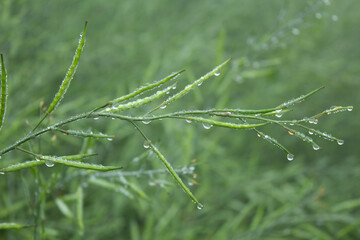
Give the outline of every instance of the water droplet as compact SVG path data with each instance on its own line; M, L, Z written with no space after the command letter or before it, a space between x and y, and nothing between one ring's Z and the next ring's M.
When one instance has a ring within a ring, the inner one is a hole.
M311 135L313 135L315 133L312 131L310 129L308 133Z
M199 86L201 86L203 82L199 82L198 85Z
M112 108L108 107L104 110L107 111L111 111L111 109Z
M142 123L147 125L148 124L152 122L150 121L142 121Z
M219 72L215 72L214 75L215 76L220 76L220 73Z
M289 123L290 126L294 126L294 123L290 122L292 123Z
M322 14L320 13L316 13L315 16L317 19L321 19L322 18Z
M335 22L338 21L338 16L336 15L332 15L331 19Z
M113 117L110 119L115 120L115 118Z
M94 117L94 120L98 120L100 118L98 117Z
M187 124L188 123L192 123L192 120L188 119L186 119Z
M293 28L292 30L292 34L297 35L301 34L300 33L300 30L296 28Z
M112 138L107 138L108 141L112 141L114 139Z
M276 117L281 118L283 116L283 112L280 111L282 110L278 110L276 114L275 115Z
M176 86L174 86L171 88L175 90L176 88Z
M206 123L202 123L203 127L208 130L209 129L213 126L213 125Z
M350 107L346 110L351 111L353 110L353 106ZM0 158L1 160L1 155Z
M0 170L0 175L4 175L5 173L1 171Z
M320 146L319 146L315 144L312 146L314 150L319 150L320 148Z
M287 153L287 158L290 162L291 161L294 159L294 155L290 153L288 155Z
M188 184L189 186L193 186L194 185L193 182L189 181Z
M160 105L160 109L164 109L168 106L166 104L161 106Z
M144 148L148 149L150 146L149 142L146 140L145 139L144 145L143 143Z
M202 210L204 206L200 203L197 204L197 209L200 210Z
M49 167L53 167L54 166L54 162L49 160L46 160L45 163L46 166Z
M317 124L318 123L318 119L314 118L312 119L311 120L310 118L309 123L313 124Z
M344 144L344 140L339 140L337 141L338 145L343 145Z
M35 159L36 161L40 161L40 159L36 157Z

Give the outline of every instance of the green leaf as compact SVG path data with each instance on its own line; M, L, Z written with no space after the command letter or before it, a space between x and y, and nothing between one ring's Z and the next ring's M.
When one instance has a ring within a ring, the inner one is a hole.
M26 225L10 222L6 223L0 223L0 230L5 230L16 229L20 229L25 228L32 227L32 225Z

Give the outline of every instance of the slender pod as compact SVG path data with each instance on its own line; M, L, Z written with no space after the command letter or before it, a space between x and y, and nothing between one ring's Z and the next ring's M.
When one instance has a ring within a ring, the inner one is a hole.
M217 66L212 70L192 83L186 86L184 89L170 97L158 106L149 112L150 113L162 107L163 106L167 105L172 102L177 100L182 97L195 87L198 86L199 86L206 80L212 76L216 75L216 76L220 73L218 73L221 69L224 66L231 60L229 59Z
M5 115L7 100L7 74L3 58L3 54L0 54L1 64L1 90L0 109L0 131L1 129L5 119Z
M132 121L130 121L133 125L139 132L147 142L151 148L162 162L168 170L175 180L188 195L197 205L198 210L203 208L203 206L197 199L184 183L176 172L171 165L166 159L164 156L152 142L146 136L142 130Z
M72 79L76 72L80 57L82 53L84 45L85 45L85 37L87 25L87 21L86 20L83 32L80 36L79 42L76 50L71 64L61 84L59 89L49 107L42 118L38 123L33 130L34 131L50 113L52 113L58 105L64 96L66 92L70 85Z
M122 102L122 101L127 100L136 96L148 90L150 90L159 86L165 83L178 77L181 73L185 71L186 70L183 70L173 73L162 79L153 83L143 86L128 94L110 101L108 104L109 105Z

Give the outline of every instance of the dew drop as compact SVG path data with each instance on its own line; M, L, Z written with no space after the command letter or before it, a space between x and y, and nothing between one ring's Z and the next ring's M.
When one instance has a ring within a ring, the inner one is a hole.
M142 123L147 125L148 124L152 121L142 121Z
M54 162L49 160L46 160L45 163L46 166L49 167L53 167L54 166Z
M108 107L104 110L107 111L111 111L112 108Z
M198 86L201 86L203 82L199 82L201 83L198 83Z
M338 21L338 16L336 15L332 15L331 19L335 22Z
M344 140L339 140L337 141L338 145L343 145L344 144Z
M171 88L175 90L176 88L176 86L174 86Z
M219 72L215 72L214 75L215 76L220 76L220 73Z
M204 206L200 203L197 204L197 209L200 210L202 210Z
M317 145L315 144L312 146L314 150L319 150L321 148Z
M346 109L349 111L352 111L353 110L353 106L350 107ZM0 157L1 159L1 155Z
M98 120L99 118L98 117L94 117L94 120Z
M149 142L146 140L143 145L144 147L144 148L148 149L150 146Z
M202 123L203 127L208 130L209 129L213 126L213 125L206 123Z
M299 35L300 34L300 30L296 28L293 28L292 30L292 34L295 35Z
M310 119L309 122L311 124L317 124L318 123L318 119L314 118L312 119Z
M281 118L283 115L284 114L280 111L281 112L277 112L275 115L277 118Z
M290 162L291 161L294 159L294 155L290 153L288 155L287 153L287 158Z
M4 175L5 173L1 171L0 170L0 175Z
M161 106L160 105L160 109L164 109L168 106L166 104Z
M112 141L114 139L112 138L107 138L108 141Z
M315 133L312 131L310 129L308 133L311 135L313 135Z
M188 119L186 119L187 124L188 123L192 123L192 120Z
M113 120L115 120L115 118L110 118Z

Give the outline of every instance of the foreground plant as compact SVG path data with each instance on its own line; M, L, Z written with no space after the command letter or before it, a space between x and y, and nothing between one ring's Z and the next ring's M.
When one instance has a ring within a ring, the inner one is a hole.
M32 160L15 163L0 169L0 173L4 174L29 168L33 170L39 179L38 165L52 166L58 164L77 169L79 174L90 176L106 177L115 172L120 175L125 172L120 170L121 166L104 166L100 164L90 164L83 161L94 154L81 154L62 156L53 156L36 153L31 149L25 149L24 144L40 137L45 133L54 132L60 132L66 135L71 135L84 138L106 138L110 140L114 137L101 133L64 129L69 124L79 120L104 118L109 119L115 119L128 122L145 139L144 147L153 151L174 179L187 194L196 204L198 209L202 210L203 206L179 176L179 171L173 168L171 164L158 148L137 124L139 122L148 123L165 119L183 120L189 123L194 122L201 124L206 129L213 127L221 127L235 129L250 129L261 138L273 144L282 150L290 161L294 159L294 154L277 140L261 131L262 127L266 125L278 126L290 134L310 144L315 151L321 148L311 136L316 135L342 145L344 141L325 132L313 127L323 115L352 110L353 106L336 106L309 117L303 117L299 119L282 119L283 115L287 113L293 105L300 103L325 87L321 87L306 94L270 108L257 110L235 109L226 108L222 109L188 110L177 111L165 114L156 113L178 100L211 77L218 77L221 71L225 72L225 67L230 59L217 66L212 70L180 90L176 88L178 77L185 71L183 70L173 73L158 81L141 87L128 94L109 101L89 111L72 116L44 127L43 122L56 110L70 85L76 71L85 43L87 23L86 22L71 64L58 91L43 116L30 132L15 142L0 150L0 157L15 150L28 154ZM0 130L4 122L7 98L7 75L3 58L1 54L1 89ZM138 109L150 104L155 104L152 108L144 114L130 115L129 110ZM110 188L115 187L105 180L91 179L91 182L99 186ZM78 205L82 208L82 189L78 188ZM140 190L133 187L140 195L145 196ZM79 228L82 228L82 220L79 218ZM108 172L98 175L97 171ZM60 207L64 203L58 203Z

